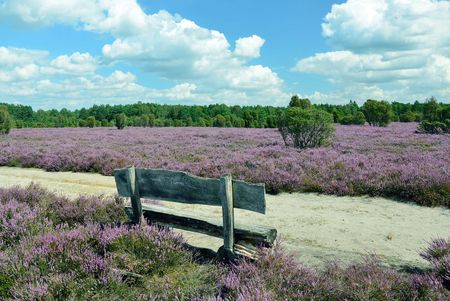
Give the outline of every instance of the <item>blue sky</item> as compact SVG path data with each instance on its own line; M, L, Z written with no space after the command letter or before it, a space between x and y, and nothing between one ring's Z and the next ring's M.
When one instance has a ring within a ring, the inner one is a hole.
M0 101L28 104L36 108L74 108L104 103L133 103L139 101L164 103L199 104L221 103L249 105L286 105L293 94L309 98L316 103L346 103L351 99L361 102L369 98L403 101L423 100L432 95L445 103L450 100L450 1L417 0L279 1L154 0L150 1L122 0L69 0L65 1L35 0L0 0Z

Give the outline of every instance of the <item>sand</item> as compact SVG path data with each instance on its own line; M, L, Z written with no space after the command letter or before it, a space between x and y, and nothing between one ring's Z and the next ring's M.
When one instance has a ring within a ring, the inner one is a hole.
M360 260L364 255L377 254L385 263L397 268L426 267L426 263L418 254L432 238L450 236L450 210L443 208L428 208L378 197L340 197L307 193L284 193L275 196L267 194L267 215L237 210L234 217L241 222L273 226L278 230L280 240L286 248L302 262L310 266L321 266L328 260L337 259L345 263L355 260ZM113 177L96 174L64 172L47 172L42 170L5 167L0 167L0 188L16 185L27 185L34 182L54 191L74 197L80 194L115 194L115 185ZM197 246L217 249L221 244L221 240L207 236L185 231L181 231L190 243ZM220 216L222 208L216 207L163 203L167 206L194 211L207 216Z

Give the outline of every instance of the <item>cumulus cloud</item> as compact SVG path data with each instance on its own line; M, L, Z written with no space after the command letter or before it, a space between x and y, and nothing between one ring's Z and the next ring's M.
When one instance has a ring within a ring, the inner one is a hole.
M258 58L260 55L260 48L264 45L265 41L265 40L260 37L256 35L251 35L253 36L238 39L235 43L235 49L234 53L238 56L246 58Z
M336 51L321 53L299 60L293 70L299 72L313 73L325 76L341 90L333 94L333 98L338 96L362 99L374 97L371 93L393 100L406 100L423 99L432 94L447 102L450 80L447 70L450 54L450 1L418 0L349 0L342 4L334 4L322 23L323 35ZM362 89L359 84L366 85L370 89ZM350 90L356 91L352 97Z
M322 24L323 34L334 46L359 52L371 51L379 49L386 50L397 50L438 47L450 47L450 41L450 2L433 0L349 0L342 4L335 4L325 18L325 22Z
M26 80L39 77L53 75L81 74L92 73L95 71L98 65L97 60L92 57L89 53L82 53L76 52L70 55L63 55L51 60L47 51L32 50L20 48L8 47L0 47L0 81L15 81Z
M256 93L255 88L271 94L266 97L278 97L274 101L283 102L288 97L282 92L283 82L270 68L258 65L248 65L248 60L259 57L265 39L255 35L236 40L234 52L231 49L230 44L222 32L201 27L192 21L165 11L149 14L145 13L135 0L93 0L89 1L75 0L60 1L46 0L0 0L0 18L5 18L28 26L47 26L55 24L66 24L82 30L110 34L114 40L102 47L103 62L111 65L120 62L135 66L146 72L154 73L163 78L173 81L176 87L196 87L185 91L195 91L201 94L209 91L212 98L212 90L221 91L227 90L238 101L237 97L250 98ZM60 70L73 73L94 72L95 61L80 54L58 57L53 63ZM190 98L192 94L185 92L186 97ZM187 82L190 86L182 86Z
M279 84L277 77L271 77L266 74L271 74L270 69L259 65L247 67L251 69L256 68L246 73L234 73L228 80L233 82L225 88L212 88L200 90L194 82L183 82L166 89L155 89L139 84L136 75L130 72L116 70L105 76L95 73L98 61L87 53L74 53L70 55L63 55L52 59L48 52L43 51L14 48L0 47L0 99L19 103L25 99L34 106L47 108L71 106L76 107L93 105L91 104L134 102L140 100L152 102L177 103L181 102L192 104L201 102L206 103L224 102L229 103L250 104L257 100L264 99L266 104L273 104L273 100L269 98L263 98L269 93L280 99L285 95L275 87ZM266 89L259 89L257 85L266 85ZM243 86L246 90L242 91Z
M58 73L77 74L93 73L98 67L98 63L96 59L92 57L89 53L82 53L76 52L71 55L63 55L59 56L50 62L50 66L54 69L54 72Z
M43 59L47 57L49 54L47 51L31 50L17 48L11 47L6 47L0 46L0 65L2 68L20 65L30 64Z

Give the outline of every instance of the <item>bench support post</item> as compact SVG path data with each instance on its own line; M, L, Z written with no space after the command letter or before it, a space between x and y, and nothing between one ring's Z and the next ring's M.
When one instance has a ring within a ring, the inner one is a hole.
M224 246L225 256L229 259L233 259L234 255L234 209L233 198L232 179L231 175L227 174L221 178L221 188L223 189L222 198L222 204L223 226Z
M143 218L142 217L142 205L140 199L139 191L138 186L138 182L136 178L136 171L134 166L128 168L127 179L128 184L129 186L129 190L131 193L130 199L131 199L132 210L133 214L132 221L135 225L136 224L140 225Z

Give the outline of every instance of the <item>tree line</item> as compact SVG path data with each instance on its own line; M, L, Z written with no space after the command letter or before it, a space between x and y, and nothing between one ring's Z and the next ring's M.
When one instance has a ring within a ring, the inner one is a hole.
M185 126L210 127L277 128L279 119L286 109L282 107L266 106L229 106L224 104L200 105L173 105L138 102L134 104L122 105L94 105L89 108L83 108L71 111L66 109L33 110L31 106L4 103L0 104L9 114L12 120L10 126L16 128L29 127L33 128L62 127L101 127L118 126L166 127L170 126L179 127ZM384 126L393 121L408 122L420 122L425 119L437 122L445 123L445 119L450 119L450 105L441 103L432 98L423 103L417 101L413 103L388 102L384 101L368 100L361 106L352 101L344 105L322 104L312 104L307 100L293 95L289 107L299 107L304 102L316 109L325 111L332 115L333 122L344 124L363 124L367 122L372 125Z

